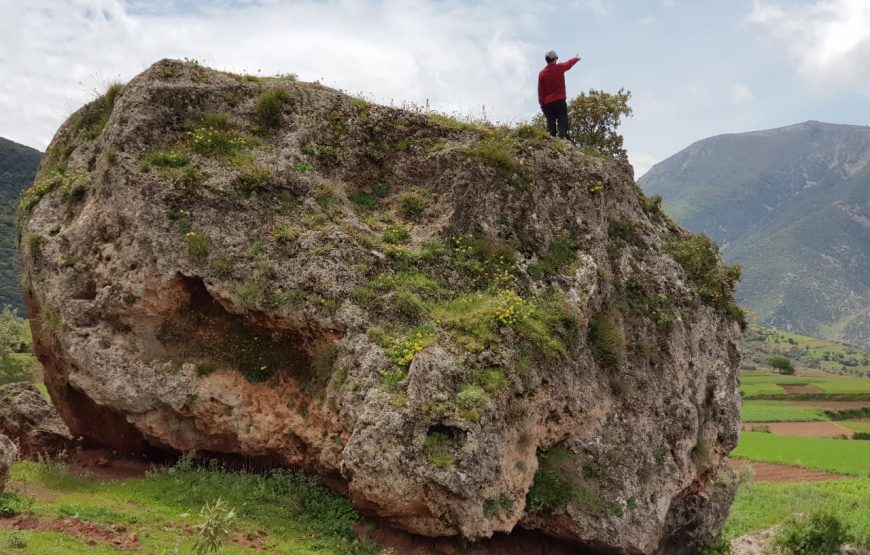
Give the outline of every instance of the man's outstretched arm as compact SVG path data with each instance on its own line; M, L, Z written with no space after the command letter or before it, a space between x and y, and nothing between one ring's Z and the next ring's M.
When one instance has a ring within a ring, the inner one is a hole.
M579 53L572 58L566 61L559 64L563 69L564 72L572 68L577 62L581 60Z

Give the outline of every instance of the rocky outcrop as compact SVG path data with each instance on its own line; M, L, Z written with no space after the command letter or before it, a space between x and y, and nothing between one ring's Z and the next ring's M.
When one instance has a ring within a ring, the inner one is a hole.
M696 548L719 530L734 490L724 459L737 442L739 420L737 384L739 313L729 302L737 274L720 263L715 247L675 226L637 188L627 161L592 157L525 125L514 129L469 125L443 117L376 106L316 84L238 76L175 61L164 61L73 115L55 136L34 187L21 199L21 250L34 343L51 395L71 432L122 450L160 449L235 454L318 473L363 511L418 535L484 538L522 526L602 552L639 553Z
M0 433L0 493L2 493L5 487L12 464L16 461L17 451L15 444L8 438Z
M0 432L12 438L18 445L19 453L22 458L35 459L52 458L74 446L73 439L67 427L55 409L32 384L23 382L10 384L0 387Z

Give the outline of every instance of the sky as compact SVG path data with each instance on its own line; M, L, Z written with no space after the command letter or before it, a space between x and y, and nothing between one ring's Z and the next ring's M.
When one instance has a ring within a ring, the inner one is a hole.
M569 97L591 88L615 91L623 87L631 91L634 114L621 127L636 176L697 140L720 134L777 127L809 120L870 125L870 0L486 0L478 2L451 0L0 0L0 136L43 150L65 118L115 80L127 81L161 58L190 58L215 68L264 75L295 73L303 81L317 81L378 102L400 106L408 102L451 114L508 123L523 122L537 113L536 81L546 50L555 49L563 61L578 52L583 60L566 75Z

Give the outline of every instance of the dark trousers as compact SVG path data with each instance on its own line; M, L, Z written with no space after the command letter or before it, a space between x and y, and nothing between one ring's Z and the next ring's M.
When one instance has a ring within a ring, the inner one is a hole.
M546 119L547 129L551 136L557 136L557 122L558 124L558 137L568 139L568 128L569 124L567 104L565 99L563 99L546 104L541 107Z

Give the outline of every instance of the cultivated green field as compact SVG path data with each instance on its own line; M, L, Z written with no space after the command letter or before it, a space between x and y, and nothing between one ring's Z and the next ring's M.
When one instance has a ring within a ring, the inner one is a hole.
M837 423L852 430L857 432L861 432L870 433L870 421L864 422L858 422L842 421ZM868 450L870 450L870 446L868 446ZM867 455L870 456L870 454Z
M809 513L820 509L837 515L855 537L855 542L859 547L870 548L870 478L853 479L806 483L779 483L761 482L745 484L740 488L723 533L728 540L757 530L766 529L781 522L795 513Z
M190 553L196 538L194 526L202 521L199 512L203 505L220 497L238 513L237 531L221 553L244 554L262 552L298 555L374 555L380 551L373 546L357 539L353 526L360 518L348 501L326 490L299 472L283 472L267 477L210 470L192 470L180 468L143 478L106 482L67 475L61 466L22 462L13 467L11 484L7 488L20 493L0 495L0 514L10 508L52 519L68 517L95 524L106 530L120 530L119 537L124 538L136 533L139 544L138 552L147 554ZM51 531L18 531L0 528L0 553L42 554L53 553L98 555L123 552L104 539L97 539L92 545L76 537ZM255 541L239 542L240 533L249 533Z
M825 421L829 419L821 408L797 406L790 406L787 402L779 401L756 401L751 400L742 402L742 420L747 423L758 422L800 422Z
M761 432L743 432L737 448L731 453L731 457L785 464L864 477L870 476L870 442L864 441L809 437L784 436Z
M751 398L758 395L783 395L787 393L780 385L791 385L798 386L805 385L817 388L823 393L846 395L870 395L870 378L865 378L838 376L790 376L764 372L742 372L740 376L741 392L744 398Z

